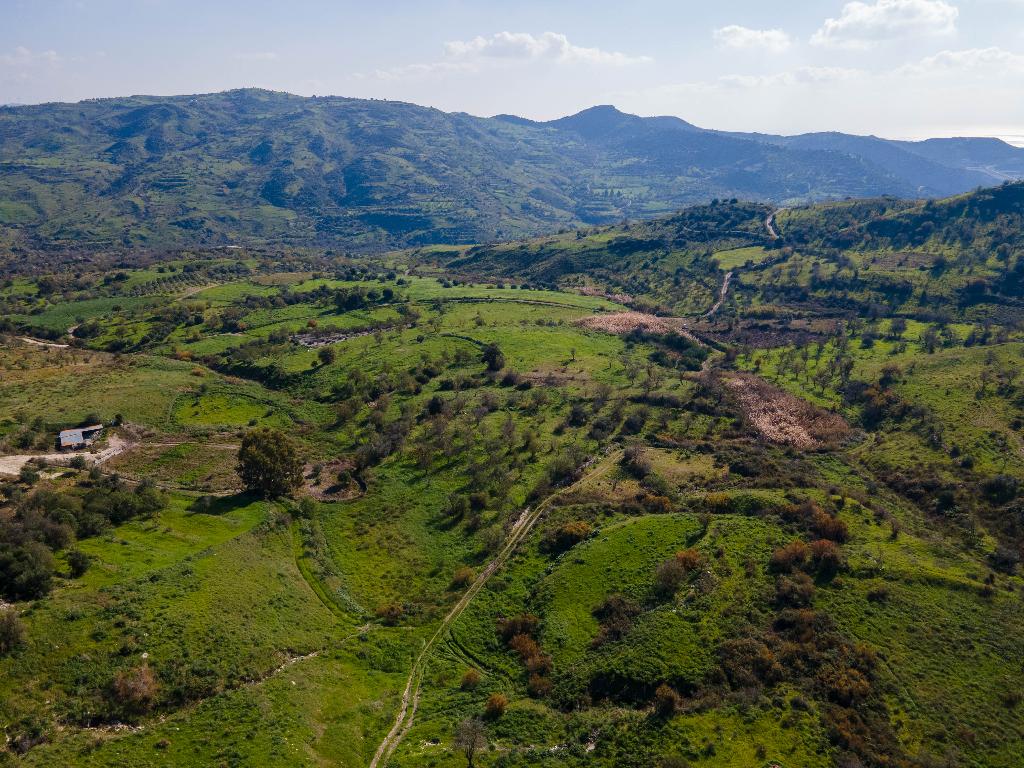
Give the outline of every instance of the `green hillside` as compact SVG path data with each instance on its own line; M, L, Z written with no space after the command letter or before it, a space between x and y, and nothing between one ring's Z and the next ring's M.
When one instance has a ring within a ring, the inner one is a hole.
M721 199L644 222L593 227L495 244L414 247L375 255L340 255L333 247L211 248L106 255L43 275L9 267L0 277L0 722L5 734L0 766L389 766L748 768L1017 768L1024 746L1021 658L1024 654L1024 397L1019 184L928 203L879 198L784 208ZM82 452L53 456L58 429L105 423L99 442Z

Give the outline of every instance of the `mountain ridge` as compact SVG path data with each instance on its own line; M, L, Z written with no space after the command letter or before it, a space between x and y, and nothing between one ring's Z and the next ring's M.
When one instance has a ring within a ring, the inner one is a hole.
M604 104L545 123L505 114L486 118L393 101L339 97L305 97L253 88L177 97L139 96L0 108L0 245L19 252L266 243L327 246L362 252L431 244L489 242L632 218L647 219L714 198L738 198L780 205L855 197L941 197L1024 175L1024 150L986 140L934 140L911 143L833 133L786 137L713 131L671 116L638 117Z

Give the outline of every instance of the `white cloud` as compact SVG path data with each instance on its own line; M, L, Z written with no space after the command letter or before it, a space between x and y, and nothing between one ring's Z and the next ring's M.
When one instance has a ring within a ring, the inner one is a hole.
M867 48L880 41L927 35L944 35L953 33L959 13L957 8L944 0L876 0L872 4L856 0L845 4L838 18L828 18L811 39L811 44L823 46L853 48Z
M373 77L383 80L401 80L406 78L427 76L440 73L475 72L490 67L519 63L544 62L618 67L652 62L649 56L631 56L618 52L579 46L571 43L565 34L547 32L536 36L530 33L501 31L488 37L478 36L469 40L447 42L444 46L442 59L433 62L417 63L374 71ZM358 80L365 75L356 75Z
M786 51L791 45L790 37L785 31L778 29L757 30L737 25L730 25L715 30L713 34L714 39L721 47L736 49L759 49L774 53L780 53Z
M725 75L718 78L715 82L719 85L731 88L767 88L800 86L842 81L864 76L864 71L856 69L835 67L802 67L795 70L771 74L754 76L746 75Z
M936 72L965 74L980 70L995 70L999 75L1024 72L1024 55L1013 53L997 47L956 50L945 50L923 59L918 63L907 65L900 70L904 73L914 75L928 75Z
M25 47L19 46L12 51L0 55L0 65L11 67L27 67L39 65L53 65L59 63L61 59L55 50L33 51Z
M579 46L571 43L565 34L549 32L536 36L530 33L501 31L488 37L479 36L467 41L454 41L446 43L444 49L446 58L460 60L484 58L522 60L547 60L621 66L652 61L648 56L630 56L619 52Z

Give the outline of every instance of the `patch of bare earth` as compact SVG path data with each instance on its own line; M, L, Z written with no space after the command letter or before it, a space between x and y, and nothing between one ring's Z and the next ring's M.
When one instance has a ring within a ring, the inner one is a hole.
M629 304L634 301L634 297L628 294L622 293L610 293L594 287L588 286L578 288L578 292L582 295L604 298L619 304Z
M849 433L849 427L841 417L775 387L757 376L738 374L725 379L725 385L735 396L748 421L761 436L768 441L804 449L815 449L837 442Z
M355 498L362 494L362 489L355 478L354 473L355 465L348 459L343 458L315 465L309 464L304 469L304 486L307 494L319 501L342 501Z
M618 335L626 335L636 330L640 330L648 333L661 334L676 333L697 342L687 328L685 322L681 318L665 317L632 311L609 313L590 316L580 319L577 323L583 327Z

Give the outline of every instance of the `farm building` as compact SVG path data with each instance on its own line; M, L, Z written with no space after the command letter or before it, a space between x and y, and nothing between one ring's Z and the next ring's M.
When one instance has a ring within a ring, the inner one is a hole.
M62 450L74 450L83 448L93 443L103 429L103 425L93 425L72 429L64 430L59 433L58 438L58 448Z

